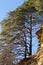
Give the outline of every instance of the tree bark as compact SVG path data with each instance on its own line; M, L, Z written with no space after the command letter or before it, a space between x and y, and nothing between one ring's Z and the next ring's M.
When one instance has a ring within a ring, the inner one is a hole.
M30 19L30 54L28 55L32 55L32 14L31 12Z

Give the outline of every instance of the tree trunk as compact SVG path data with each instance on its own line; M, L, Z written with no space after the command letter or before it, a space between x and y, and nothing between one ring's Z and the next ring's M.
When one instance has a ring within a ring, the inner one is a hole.
M31 12L30 19L30 54L28 55L32 55L32 14Z

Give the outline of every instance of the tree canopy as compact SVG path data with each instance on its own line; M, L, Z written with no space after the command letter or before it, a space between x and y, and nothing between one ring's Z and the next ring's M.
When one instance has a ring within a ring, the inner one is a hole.
M20 49L18 49L18 51L23 51L19 53L19 52L17 52L19 56L19 55L22 54L22 56L24 56L26 58L27 56L31 55L30 51L31 52L32 48L30 48L31 46L30 44L32 44L33 32L36 32L33 30L33 27L36 30L34 27L35 26L42 23L41 18L43 17L42 14L43 14L43 1L42 0L28 0L24 2L24 4L16 9L17 9L8 13L8 16L7 19L2 20L1 25L2 25L2 32L1 32L1 35L2 35L2 40L5 40L1 42L3 42L9 45L6 47L6 49L4 50L3 55L5 59L5 57L8 57L10 53L10 52L13 53L11 52L14 47L13 46L15 44L22 47L23 48L23 50ZM10 47L10 45L13 45ZM8 60L5 61L8 62ZM7 52L6 54L5 52ZM16 47L19 48L19 47ZM7 56L8 53L8 56ZM11 57L9 58L10 59ZM39 12L37 13L37 12ZM38 13L40 13L38 14ZM8 47L8 49L7 48ZM39 19L40 18L40 19ZM19 44L19 45L18 44ZM31 49L31 50L30 50ZM14 54L15 55L15 54ZM8 59L8 58L7 59ZM11 60L10 61L11 61ZM10 63L10 62L9 63Z

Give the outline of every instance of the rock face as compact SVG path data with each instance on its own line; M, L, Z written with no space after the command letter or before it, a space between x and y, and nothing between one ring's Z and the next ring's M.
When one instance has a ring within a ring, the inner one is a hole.
M17 64L18 65L43 65L43 25L42 23L40 30L36 32L37 37L38 35L39 43L39 50L37 54L35 55L37 56L31 56L29 57L30 58L24 59Z

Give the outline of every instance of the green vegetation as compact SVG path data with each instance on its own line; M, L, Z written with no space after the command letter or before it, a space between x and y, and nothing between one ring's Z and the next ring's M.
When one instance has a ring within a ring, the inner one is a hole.
M20 52L22 54L24 55L24 58L26 58L28 56L32 55L32 39L33 39L33 34L32 33L34 30L33 29L34 26L36 26L38 24L38 25L41 24L43 22L39 21L39 18L37 16L42 16L42 13L43 13L42 9L43 8L42 5L43 5L42 3L43 3L43 1L42 0L28 0L28 1L24 2L24 4L15 10L8 13L8 16L7 19L4 19L1 24L2 25L2 32L1 32L2 37L1 40L3 40L2 43L8 44L8 46L4 48L4 50L2 54L2 56L3 58L2 58L3 62L2 62L3 64L5 63L5 64L7 64L7 65L13 65L12 61L14 60L15 57L15 53L10 52L12 51L12 49L13 49L15 44L18 45L18 44L21 45L21 47L25 48L21 52L20 51L18 53ZM27 37L28 37L28 42L27 42ZM11 59L11 60L8 61L8 59ZM12 54L13 56L11 56ZM12 59L12 57L14 58ZM34 14L34 16L33 15ZM5 60L7 60L5 61ZM34 18L34 19L33 18ZM33 19L33 20L32 20ZM36 19L37 19L37 20ZM35 28L34 28L35 29ZM19 50L20 50L20 49ZM19 54L18 54L19 55ZM9 56L10 56L10 57ZM8 58L9 57L9 58ZM7 64L8 63L8 64Z

